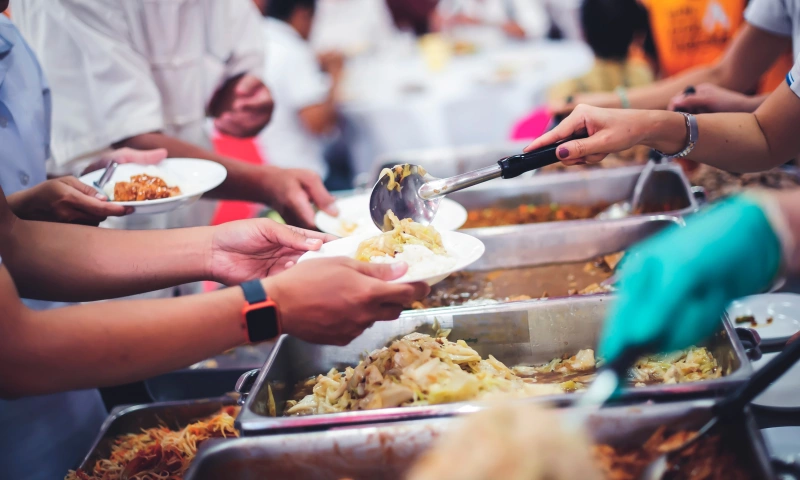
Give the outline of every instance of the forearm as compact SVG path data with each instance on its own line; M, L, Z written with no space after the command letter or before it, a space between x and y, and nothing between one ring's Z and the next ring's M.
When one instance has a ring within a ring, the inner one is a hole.
M208 227L154 231L124 231L81 226L16 220L10 232L0 237L0 251L4 264L13 275L17 287L23 297L61 301L88 301L118 297L156 290L195 281L209 279L212 229Z
M0 390L3 397L15 397L118 384L143 379L190 365L245 342L246 335L241 322L242 293L237 287L213 293L161 300L102 302L39 312L20 307L17 313L20 319L3 325L4 334L0 337L0 360L4 365Z
M661 80L650 85L626 90L628 100L631 108L639 109L660 110L666 109L672 97L684 91L686 87L705 83L720 84L722 77L720 69L713 67L699 67L677 75ZM622 106L618 97L616 101L617 105L610 105L618 108Z
M229 199L258 202L264 202L264 193L259 179L263 173L257 166L223 156L214 152L161 133L155 132L135 136L113 145L115 148L128 147L143 150L162 148L168 149L168 157L181 157L205 159L219 163L227 169L227 176L225 182L207 195L213 198Z

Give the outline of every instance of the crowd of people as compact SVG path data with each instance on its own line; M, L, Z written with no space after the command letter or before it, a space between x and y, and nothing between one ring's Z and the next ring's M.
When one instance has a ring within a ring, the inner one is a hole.
M0 15L0 357L0 464L8 478L59 478L86 453L107 413L96 388L144 379L189 365L231 348L286 333L311 342L345 345L376 321L397 319L404 307L428 294L428 285L389 283L406 272L405 264L367 264L343 258L296 264L299 256L334 238L313 230L315 208L337 215L330 187L341 160L338 105L347 57L385 44L400 30L421 34L488 29L511 40L553 38L584 39L596 55L593 70L551 89L549 113L561 123L530 143L529 150L565 139L556 153L564 164L598 163L608 154L643 144L665 154L736 172L760 171L782 165L800 153L794 120L800 121L800 64L790 65L800 30L800 2L785 0L640 1L636 0L402 0L233 0L216 2L196 0L28 0L12 2L10 19ZM729 199L691 218L687 228L670 230L634 248L624 263L619 295L602 335L598 353L611 361L629 348L668 350L686 347L717 330L721 312L732 299L766 290L781 276L800 272L800 192L753 192ZM215 204L208 199L169 214L135 216L74 177L115 162L154 164L170 156L206 159L225 166L228 178L206 197L254 202L274 208L288 225L261 218L209 226ZM237 138L255 138L268 164L254 165L217 153L211 145L209 122L218 133ZM233 287L197 295L202 280ZM268 330L252 319L272 321Z

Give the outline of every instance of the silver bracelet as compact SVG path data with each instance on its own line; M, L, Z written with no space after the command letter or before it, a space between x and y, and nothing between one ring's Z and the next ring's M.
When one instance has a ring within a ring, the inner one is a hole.
M664 157L671 158L683 158L690 154L693 150L697 141L699 134L696 118L694 115L683 112L675 112L679 113L685 117L688 139L687 144L684 149L674 154L666 154L654 149L656 152Z

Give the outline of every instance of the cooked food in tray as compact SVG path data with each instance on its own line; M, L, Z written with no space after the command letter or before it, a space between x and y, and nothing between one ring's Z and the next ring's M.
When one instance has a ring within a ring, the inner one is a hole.
M412 309L422 309L466 305L481 305L528 300L536 298L559 297L599 293L611 291L614 287L602 283L611 277L625 252L619 252L601 257L588 262L580 262L552 265L536 266L474 272L457 272L433 287L428 297L411 305Z
M408 263L409 271L406 275L413 277L422 277L436 274L451 268L457 263L457 259L449 254L445 249L441 236L434 227L420 224L408 219L399 220L390 209L384 220L392 230L363 241L358 247L355 258L361 261L375 263L392 263L402 261Z
M568 480L577 479L638 480L649 463L661 453L689 439L695 432L680 429L669 434L664 426L657 429L645 443L626 449L604 444L592 446L587 434L579 429L565 427L562 416L554 415L549 409L528 405L503 405L463 418L457 427L447 432L435 442L433 446L417 460L406 478L410 480L431 480L461 478L481 479L516 478L531 480ZM697 444L670 458L665 479L720 480L742 480L752 478L737 446L730 441L726 442L719 433L701 438Z
M168 186L166 181L159 177L154 175L144 174L132 175L129 182L117 182L114 187L113 201L127 202L132 201L143 201L161 199L181 195L181 189L177 186Z
M747 188L764 188L778 190L795 189L800 187L800 173L796 170L792 171L778 168L763 172L740 174L731 173L706 165L700 165L694 170L689 172L688 176L692 184L703 187L707 197L711 201L737 193Z
M182 479L201 444L211 438L239 437L239 433L234 427L234 421L240 407L229 406L221 409L218 413L195 422L179 430L172 429L165 425L119 436L114 442L109 458L98 460L91 471L69 471L64 480L104 480L153 479L178 480Z
M582 389L593 380L597 364L593 350L585 348L572 357L554 359L545 365L508 367L491 355L485 360L463 340L449 341L444 336L434 337L425 334L413 333L385 347L372 352L354 368L349 366L342 372L335 369L297 385L295 400L287 401L283 415L306 415L407 406L427 405L472 400L487 400L499 396L526 397L571 392ZM639 360L631 371L631 380L635 386L663 383L680 383L721 377L721 371L716 360L706 348L693 348L666 356L644 358Z
M503 207L491 207L468 210L468 220L462 227L463 229L537 223L557 221L586 219L593 218L609 206L606 202L589 206L575 205L563 205L552 203L553 204L532 205L526 204L511 208Z

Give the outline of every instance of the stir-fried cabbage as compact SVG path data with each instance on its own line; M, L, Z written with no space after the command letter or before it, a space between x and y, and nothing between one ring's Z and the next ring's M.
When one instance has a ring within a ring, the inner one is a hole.
M399 220L397 216L390 210L386 214L385 222L391 225L393 229L375 237L362 241L356 252L356 260L368 262L375 256L388 256L393 257L397 254L403 252L404 245L419 245L427 248L437 255L447 255L440 234L431 226L425 226L408 219Z

